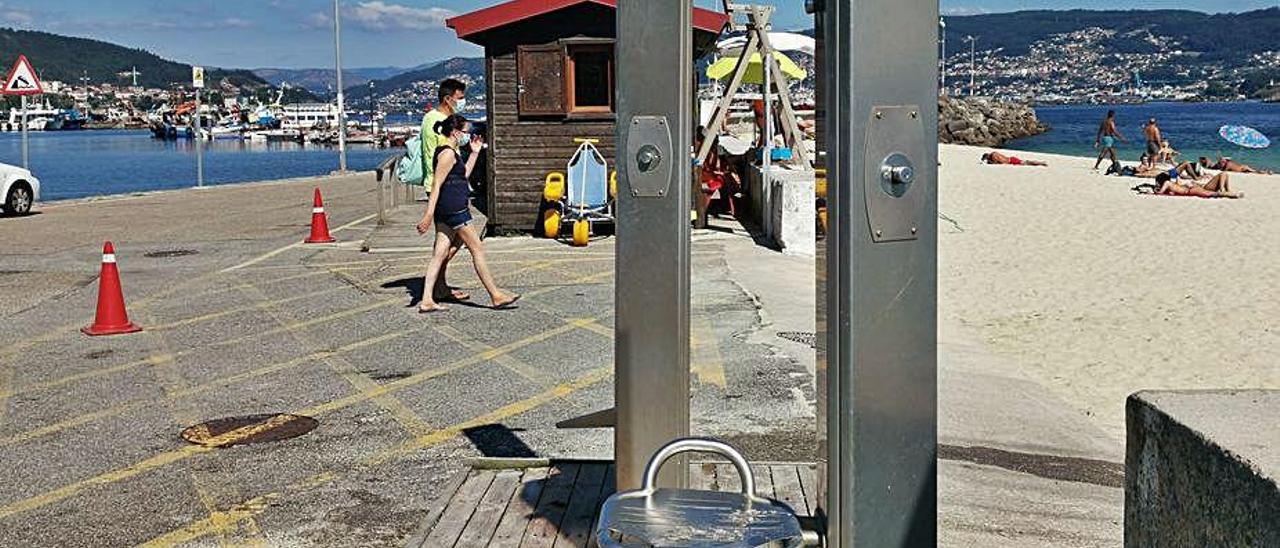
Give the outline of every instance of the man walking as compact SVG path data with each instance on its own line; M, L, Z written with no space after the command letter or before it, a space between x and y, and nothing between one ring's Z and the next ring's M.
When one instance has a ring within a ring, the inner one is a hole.
M1115 119L1117 113L1113 110L1109 110L1106 118L1100 126L1095 141L1095 148L1101 148L1100 153L1093 169L1097 171L1104 157L1110 157L1113 164L1119 163L1115 147L1117 139L1123 142L1128 142L1118 130Z
M1146 139L1146 152L1148 157L1153 158L1160 156L1161 146L1163 138L1155 118L1151 118L1145 127L1144 132Z
M423 184L427 194L431 194L434 174L435 157L439 147L446 145L447 138L439 133L436 126L448 117L461 112L465 106L465 83L451 78L442 81L438 87L438 104L425 114L422 122L421 135L424 180ZM446 283L446 275L449 264L463 245L461 238L456 234L449 234L450 248L433 288L424 288L424 292L430 290L435 301L466 301L471 296L465 292L452 288ZM488 218L472 205L468 204L473 221L471 225L483 239Z

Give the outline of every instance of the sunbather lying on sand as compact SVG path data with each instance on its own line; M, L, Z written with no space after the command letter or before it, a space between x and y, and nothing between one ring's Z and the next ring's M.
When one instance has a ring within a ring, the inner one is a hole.
M994 165L1036 166L1041 167L1048 167L1047 163L1038 161L1024 160L1017 157L1007 156L996 151L993 151L982 155L982 162Z
M1183 178L1195 181L1201 180L1207 177L1190 162L1184 162L1173 168L1168 168L1160 167L1153 163L1142 163L1135 174L1136 177L1147 178L1155 178L1162 174L1168 174L1173 178Z
M1269 170L1258 170L1248 165L1223 157L1219 157L1217 161L1211 164L1207 157L1200 157L1199 162L1200 166L1211 169L1227 172L1232 172L1254 174L1274 175L1274 172Z
M1243 193L1231 192L1229 186L1229 176L1226 172L1219 174L1203 185L1194 183L1183 183L1177 178L1172 177L1169 173L1164 173L1157 176L1155 180L1160 187L1156 194L1184 196L1193 196L1207 198L1230 198L1234 199L1244 197Z

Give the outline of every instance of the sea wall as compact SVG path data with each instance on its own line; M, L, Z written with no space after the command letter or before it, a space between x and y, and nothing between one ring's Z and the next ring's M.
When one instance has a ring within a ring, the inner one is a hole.
M1125 482L1125 547L1203 546L1280 547L1280 445L1280 390L1203 390L1199 391L1154 391L1132 394L1127 403L1127 448Z
M1039 121L1033 109L1028 104L998 101L986 98L958 98L945 96L939 98L939 139L941 143L994 147L999 147L1012 140L1036 135L1048 131L1049 127Z

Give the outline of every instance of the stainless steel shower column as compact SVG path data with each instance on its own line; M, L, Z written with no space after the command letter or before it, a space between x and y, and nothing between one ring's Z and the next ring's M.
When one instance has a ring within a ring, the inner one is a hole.
M616 265L616 331L615 354L616 411L615 448L618 490L639 488L646 462L664 443L689 434L689 311L692 97L692 0L619 0L617 14L617 121L619 190ZM665 486L685 486L688 473L686 466L664 466L660 483Z
M818 369L826 374L822 406L826 423L826 502L827 546L838 548L924 546L936 545L936 296L937 142L937 0L810 0L819 20L824 119L823 132L828 180L829 227L819 280L826 297L820 296L819 323L826 331Z

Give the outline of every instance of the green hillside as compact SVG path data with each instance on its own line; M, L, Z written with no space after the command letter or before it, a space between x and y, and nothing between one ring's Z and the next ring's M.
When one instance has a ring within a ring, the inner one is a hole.
M1209 14L1185 10L1114 11L1078 10L1056 11L1026 11L966 16L946 17L948 40L958 48L966 35L980 36L979 47L984 49L1001 48L1005 55L1024 55L1031 45L1051 35L1068 33L1092 27L1114 30L1121 36L1138 32L1176 38L1184 49L1201 53L1206 61L1220 60L1242 62L1254 53L1280 50L1280 7L1241 13ZM1137 40L1124 41L1117 39L1112 48L1119 52L1145 53L1149 45Z
M468 90L468 94L481 95L485 94L485 60L481 58L466 58L458 57L436 63L382 80L374 80L372 87L367 84L347 87L346 93L353 103L364 100L372 93L376 96L380 96L411 89L420 84L435 83L450 76L465 75L470 77L474 83Z
M33 63L42 79L62 81L71 84L79 82L80 78L87 75L91 83L130 84L131 78L119 74L136 68L139 73L138 83L146 87L167 87L173 84L189 84L191 79L191 65L170 61L144 50L120 46L96 40L58 35L43 32L0 28L0 61L6 71L20 54L25 54ZM210 68L206 78L215 82L226 78L230 84L243 88L253 89L269 87L268 83L248 70L226 70Z

